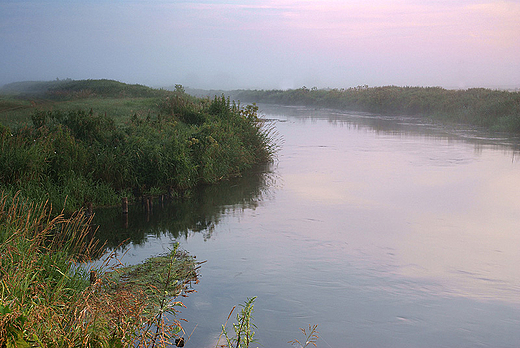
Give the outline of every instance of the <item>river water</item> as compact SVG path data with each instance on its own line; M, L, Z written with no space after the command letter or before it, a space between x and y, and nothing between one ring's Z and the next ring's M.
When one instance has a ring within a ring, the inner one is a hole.
M155 206L152 215L141 214L140 207L132 207L127 228L123 227L118 209L98 212L100 221L116 221L115 225L101 223L101 231L113 246L128 238L123 261L133 263L167 251L175 241L202 262L200 282L194 286L196 293L182 300L186 306L178 316L188 320L184 325L188 347L215 347L220 330L233 306L243 303L249 297L256 296L254 318L259 347L290 347L289 340L304 338L299 329L317 323L319 332L318 347L518 347L520 340L520 162L517 157L520 140L468 128L440 126L410 117L385 116L291 107L260 106L264 116L272 122L281 140L277 161L235 180L193 191L189 199Z

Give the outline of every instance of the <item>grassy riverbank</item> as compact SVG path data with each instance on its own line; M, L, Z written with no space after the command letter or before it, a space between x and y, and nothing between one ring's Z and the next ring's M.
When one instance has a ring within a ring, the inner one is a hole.
M18 197L9 197L2 194L0 198L0 291L0 347L135 347L166 346L166 342L181 331L180 323L175 320L168 323L163 313L175 313L175 308L182 304L174 299L188 291L189 282L197 280L197 264L193 258L174 249L169 255L149 260L144 264L128 268L118 267L109 256L106 265L110 263L111 267L88 268L83 262L100 251L91 237L89 219L80 213L67 217L60 215L56 216L45 203L30 203ZM152 280L142 277L143 272L147 274L151 268L158 277Z
M332 108L354 111L360 111L376 113L416 115L429 117L445 122L465 123L490 128L488 129L520 133L520 92L514 92L476 88L464 90L449 90L438 87L399 87L395 86L375 87L361 86L356 88L340 89L309 89L305 87L289 90L246 90L236 91L232 94L239 100L248 102L280 104L285 105L301 105Z
M68 81L35 87L11 88L0 104L0 115L7 125L0 126L0 189L13 195L17 192L35 202L49 201L53 206L70 213L90 203L96 206L117 204L122 196L132 197L147 194L167 193L173 195L202 184L209 184L241 173L255 164L270 161L274 148L270 132L258 118L256 106L242 107L223 97L201 99L188 96L180 85L174 92L104 80L88 81Z

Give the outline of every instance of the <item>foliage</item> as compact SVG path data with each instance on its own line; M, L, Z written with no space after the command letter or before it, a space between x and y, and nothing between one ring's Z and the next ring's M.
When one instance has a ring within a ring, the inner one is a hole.
M365 86L345 89L309 89L305 87L289 90L271 90L237 91L236 98L252 102L259 102L289 105L303 105L325 107L379 113L419 115L431 117L445 121L469 123L494 129L520 133L520 92L512 92L479 88L473 88L465 90L449 90L438 87L401 87L395 86L371 87Z
M115 289L122 289L134 291L138 288L148 300L146 301L154 307L151 309L166 308L166 303L168 299L177 297L191 293L193 290L187 289L185 280L194 280L197 284L197 272L203 262L197 262L184 251L179 250L179 243L175 243L173 248L169 253L147 259L141 264L117 268L111 275L113 283L115 284Z
M173 343L170 339L176 337L176 341L180 338L179 334L183 331L179 320L173 320L172 324L167 323L169 319L175 317L179 311L175 308L184 306L177 298L195 292L189 288L192 281L198 282L198 271L201 263L198 263L186 253L179 251L179 244L175 243L174 248L166 255L151 258L138 265L119 268L111 274L113 287L110 291L121 292L138 293L147 305L143 313L148 319L133 343L142 346L148 346L150 342L154 345L166 346ZM165 316L170 313L169 317Z
M217 339L216 347L229 348L244 348L257 341L254 337L255 333L252 329L257 327L252 323L253 317L254 302L257 297L253 297L247 299L243 305L241 305L242 309L236 316L237 323L232 324L234 336L230 336L226 328L228 322L232 314L236 308L236 306L232 308L224 325L222 325L222 330L218 340ZM303 344L297 339L287 342L299 348L305 348L311 345L317 347L316 343L319 337L317 329L317 325L309 325L308 330L300 328L300 329L305 337L305 340ZM222 345L219 345L221 337L224 336L226 343Z
M90 203L97 205L112 205L119 202L121 196L132 190L138 196L145 192L168 193L177 192L238 175L255 164L269 161L276 149L273 143L272 131L256 115L257 109L250 106L243 109L222 96L212 100L187 96L180 85L176 90L163 100L158 107L160 112L153 116L149 114L145 117L134 114L125 124L117 124L114 119L103 113L81 110L37 110L31 115L32 125L14 129L2 126L0 130L0 179L4 190L13 194L18 191L34 201L49 201L55 207L64 207L66 211L71 212Z
M11 198L3 194L0 198L0 347L153 347L158 346L165 347L173 343L176 336L182 329L178 320L168 323L163 313L175 313L174 307L182 304L173 297L185 294L190 282L197 279L196 263L186 254L179 253L176 246L165 263L163 259L157 263L165 267L158 267L159 281L134 283L132 274L118 271L119 263L109 266L115 255L108 256L105 266L90 272L82 262L99 250L93 241L89 221L81 212L67 219L61 215L52 218L53 214L45 204L31 204L17 197Z
M236 316L237 322L232 324L235 336L230 336L226 330L227 320L225 325L222 326L222 333L226 340L226 345L220 347L225 347L230 348L234 347L239 348L244 348L249 347L250 344L256 341L254 338L255 333L252 329L256 327L252 322L252 318L254 303L256 296L251 298L247 299L245 303L241 305L242 309ZM228 317L228 321L235 308L234 306ZM217 342L218 347L219 342Z
M299 348L305 348L312 344L315 347L317 347L316 343L318 339L319 338L317 329L317 325L312 325L311 327L310 323L307 330L302 328L300 328L305 338L305 340L303 344L299 341L296 339L292 341L288 341L294 346L296 346Z
M0 326L1 330L0 333L0 337L4 337L0 341L3 347L7 348L16 347L22 348L23 347L30 347L30 344L24 339L23 334L23 330L24 322L28 319L22 315L14 316L10 315L12 312L9 306L5 306L0 303Z

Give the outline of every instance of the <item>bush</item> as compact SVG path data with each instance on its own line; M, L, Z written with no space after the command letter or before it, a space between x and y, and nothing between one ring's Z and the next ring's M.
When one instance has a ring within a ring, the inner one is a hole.
M173 190L179 192L201 184L212 183L239 174L257 163L269 161L275 150L272 136L256 115L257 108L252 106L242 109L223 97L212 100L190 98L180 89L163 101L162 108L163 113L153 119L149 116L143 119L134 114L129 123L118 127L107 115L80 110L64 112L58 111L38 111L33 114L33 127L24 127L12 132L6 127L0 128L0 176L4 190L11 192L21 191L24 196L36 199L47 199L56 206L64 206L70 213L90 202L96 205L116 204L119 200L119 195L132 190L137 193L146 192L152 188L165 193Z

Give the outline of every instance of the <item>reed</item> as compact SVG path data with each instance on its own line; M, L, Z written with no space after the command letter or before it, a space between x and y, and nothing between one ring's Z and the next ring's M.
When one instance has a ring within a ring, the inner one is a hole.
M238 99L250 102L258 102L288 105L305 105L375 113L415 115L428 117L445 122L466 123L489 128L493 130L507 131L516 133L520 133L520 92L515 92L477 88L472 88L465 90L449 90L438 87L403 87L395 86L369 87L365 85L346 89L322 89L302 87L298 89L284 90L250 90L238 91L234 94Z
M55 216L46 203L36 204L27 202L16 195L12 197L1 194L0 202L0 347L28 347L32 346L51 347L165 347L172 344L182 328L178 319L169 324L163 316L167 312L174 313L171 309L182 304L171 299L190 292L189 282L197 279L197 265L185 254L180 254L176 247L167 258L168 262L149 260L146 268L152 264L160 281L136 283L136 275L129 275L118 263L113 263L113 254L107 257L104 266L94 269L88 267L87 260L101 250L92 237L90 222L81 212L66 218L61 214ZM154 328L154 333L150 335L150 328Z
M104 113L97 113L92 110L37 110L31 116L32 125L12 129L5 126L0 126L0 177L3 190L7 192L21 191L24 196L36 201L47 200L55 207L63 207L70 213L88 204L99 206L116 204L131 191L139 195L151 192L161 194L174 192L178 193L201 184L214 183L227 178L239 175L256 164L271 161L276 150L273 133L257 116L257 108L253 106L242 108L222 96L212 100L195 98L187 95L182 88L178 88L158 106L158 114L149 114L144 117L134 114L123 124L118 124L115 119Z

